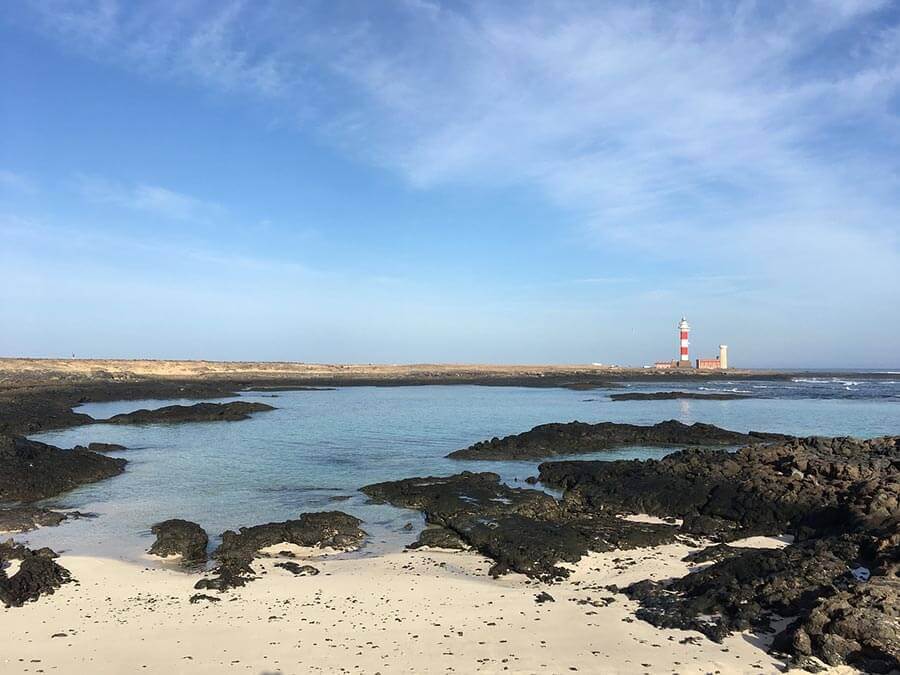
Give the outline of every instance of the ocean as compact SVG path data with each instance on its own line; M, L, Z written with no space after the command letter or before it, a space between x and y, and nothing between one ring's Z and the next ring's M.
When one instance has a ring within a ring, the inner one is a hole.
M199 522L215 540L223 530L292 518L305 511L341 509L362 519L370 541L357 555L373 555L400 548L415 539L424 522L417 512L371 503L356 489L369 483L415 476L446 475L463 471L496 471L507 482L526 488L524 479L536 474L537 462L449 460L444 455L480 440L525 431L540 423L573 421L651 424L668 419L708 423L738 431L767 431L793 434L868 437L900 433L900 374L883 373L877 376L807 377L788 380L735 380L637 383L591 390L486 386L343 387L328 391L245 392L238 398L277 406L275 411L259 413L248 421L137 426L93 425L31 435L33 439L64 447L93 442L119 443L129 449L113 454L130 460L124 475L80 488L41 504L97 514L96 518L77 520L23 535L20 539L74 554L106 556L149 563L144 553L154 539L148 530L154 522L177 517ZM747 393L757 398L723 401L694 400L610 401L609 394L669 390ZM149 400L87 404L77 409L99 419L136 409L197 402L193 400ZM634 447L574 457L604 459L660 458L675 449Z

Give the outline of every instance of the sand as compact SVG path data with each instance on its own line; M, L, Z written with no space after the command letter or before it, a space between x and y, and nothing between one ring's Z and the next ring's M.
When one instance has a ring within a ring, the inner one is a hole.
M100 379L121 381L133 378L150 378L188 380L211 380L232 378L325 380L351 383L355 380L370 379L382 381L449 380L479 380L554 377L633 376L643 378L670 379L676 376L713 376L715 371L660 371L638 367L592 364L522 365L508 364L324 364L293 362L241 362L233 361L122 359L54 359L0 358L0 382L21 379L42 383L64 380ZM775 371L758 371L730 369L728 376L775 374Z
M570 581L549 586L512 574L495 581L485 574L490 561L472 552L449 552L423 549L370 558L320 556L310 560L321 572L318 576L296 577L267 559L254 563L262 577L245 587L219 595L221 601L189 603L198 575L153 565L146 567L111 559L64 556L59 560L79 581L22 608L0 610L0 632L3 636L0 672L181 673L588 673L676 672L681 673L772 673L782 664L759 648L758 637L737 634L718 645L693 632L660 630L633 618L634 604L601 588L607 584L625 584L640 578L665 578L688 570L681 558L692 549L678 544L621 553L591 554L576 565ZM536 603L534 596L541 591L549 591L555 602Z

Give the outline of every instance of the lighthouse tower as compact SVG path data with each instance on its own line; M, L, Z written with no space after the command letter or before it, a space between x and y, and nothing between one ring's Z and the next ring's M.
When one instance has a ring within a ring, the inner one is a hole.
M680 353L678 365L680 367L690 367L689 352L689 337L690 327L684 316L682 318L678 326L680 343Z

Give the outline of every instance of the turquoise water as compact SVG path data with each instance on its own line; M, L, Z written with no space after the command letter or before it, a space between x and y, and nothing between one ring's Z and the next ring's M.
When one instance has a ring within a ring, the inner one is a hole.
M370 536L364 555L399 548L417 535L400 529L411 521L417 531L423 522L418 513L370 503L356 489L371 482L423 475L446 475L464 470L495 471L513 484L535 474L537 462L482 462L447 460L445 454L482 439L524 431L540 423L576 420L650 424L671 418L687 423L701 421L740 431L759 430L798 434L873 436L900 433L900 384L897 380L857 381L830 380L818 382L723 382L702 384L704 389L747 390L769 398L728 401L664 401L612 402L607 396L614 392L697 389L698 385L660 383L586 391L508 387L446 386L402 387L350 387L329 391L246 393L240 398L267 403L278 407L242 422L136 426L93 425L31 436L64 448L95 441L121 443L130 449L116 454L130 460L125 475L78 489L45 504L97 513L99 517L43 529L25 536L30 542L76 553L139 559L152 540L148 527L155 522L176 516L201 523L214 537L224 530L294 517L302 511L340 509L361 517ZM194 402L165 400L87 404L78 410L99 418L140 408ZM662 457L671 449L630 448L594 455L604 459Z

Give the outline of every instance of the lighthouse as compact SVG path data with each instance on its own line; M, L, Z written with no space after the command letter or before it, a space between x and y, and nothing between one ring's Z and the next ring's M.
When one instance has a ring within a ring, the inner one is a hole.
M680 353L678 365L680 367L690 367L689 352L689 337L690 327L685 317L683 317L678 325L680 345Z

